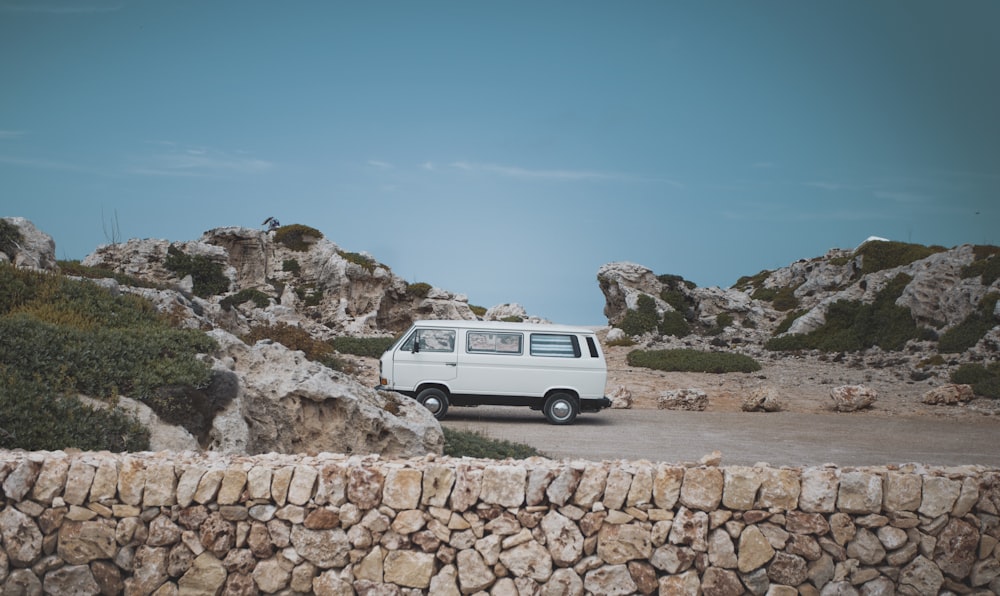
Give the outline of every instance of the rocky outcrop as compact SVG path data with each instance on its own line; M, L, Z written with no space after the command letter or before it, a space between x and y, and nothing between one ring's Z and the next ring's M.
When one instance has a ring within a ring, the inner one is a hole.
M214 419L208 449L225 453L291 453L324 451L340 453L378 453L390 457L405 457L429 453L441 453L444 437L432 415L415 401L391 392L379 392L361 385L351 377L310 361L300 352L290 350L278 343L261 341L250 347L225 331L217 330L209 333L221 346L215 364L217 369L233 373L238 381L236 396Z
M7 248L0 247L0 262L7 261L20 268L28 268L49 271L54 271L58 269L55 254L55 244L52 237L37 229L32 222L22 217L2 217L3 221L16 229L20 238L16 241L11 241L11 246Z
M187 315L203 319L201 323L243 335L254 324L290 323L305 328L318 339L327 339L335 335L376 335L398 333L420 318L475 319L466 297L440 289L409 284L369 255L346 252L325 238L313 239L304 250L295 250L275 240L275 233L240 227L210 229L197 241L174 242L154 239L133 239L123 243L101 246L83 261L83 265L108 268L161 286L187 288L179 277L164 266L170 249L194 257L201 257L220 266L231 284L224 293L202 297L208 307ZM232 309L218 307L224 299L245 290L254 290L269 298L265 307L248 300Z

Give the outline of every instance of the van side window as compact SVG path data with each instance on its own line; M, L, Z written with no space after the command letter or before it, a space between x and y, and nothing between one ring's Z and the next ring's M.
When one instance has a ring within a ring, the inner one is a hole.
M492 332L470 331L467 335L467 351L470 353L490 353L518 355L522 353L522 348L523 336L518 333L498 333Z
M596 343L593 337L588 336L586 339L591 357L595 358L599 357L598 349L597 348Z
M579 342L575 335L540 334L534 333L530 337L530 354L534 356L562 357L569 358L577 358L581 357L581 352Z
M455 341L456 333L454 330L436 329L418 329L410 336L406 340L399 348L402 351L413 351L414 345L416 339L419 352L453 352L455 349Z

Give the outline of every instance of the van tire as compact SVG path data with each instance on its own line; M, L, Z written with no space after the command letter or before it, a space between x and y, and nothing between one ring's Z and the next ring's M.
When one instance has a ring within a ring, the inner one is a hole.
M420 391L416 399L419 403L429 410L435 419L440 420L446 416L449 407L449 403L445 392L437 388L431 387Z
M546 400L543 408L543 412L548 421L552 424L557 425L568 425L573 423L578 413L579 408L575 399L569 394L560 392L550 395Z

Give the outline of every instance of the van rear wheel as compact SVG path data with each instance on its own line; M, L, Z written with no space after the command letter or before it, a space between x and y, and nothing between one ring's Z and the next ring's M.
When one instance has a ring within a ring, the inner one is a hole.
M573 423L578 413L578 407L575 399L570 395L566 393L554 393L546 399L543 409L544 415L551 424L558 425L568 425Z
M421 391L417 396L416 400L427 409L430 411L435 419L440 420L444 418L448 410L449 403L446 394L442 390L435 388L428 388Z

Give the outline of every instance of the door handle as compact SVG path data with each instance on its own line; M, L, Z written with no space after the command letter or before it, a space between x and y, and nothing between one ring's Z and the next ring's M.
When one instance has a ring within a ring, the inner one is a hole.
M457 366L457 363L452 363L448 362L450 363L445 363L445 365L450 366Z

